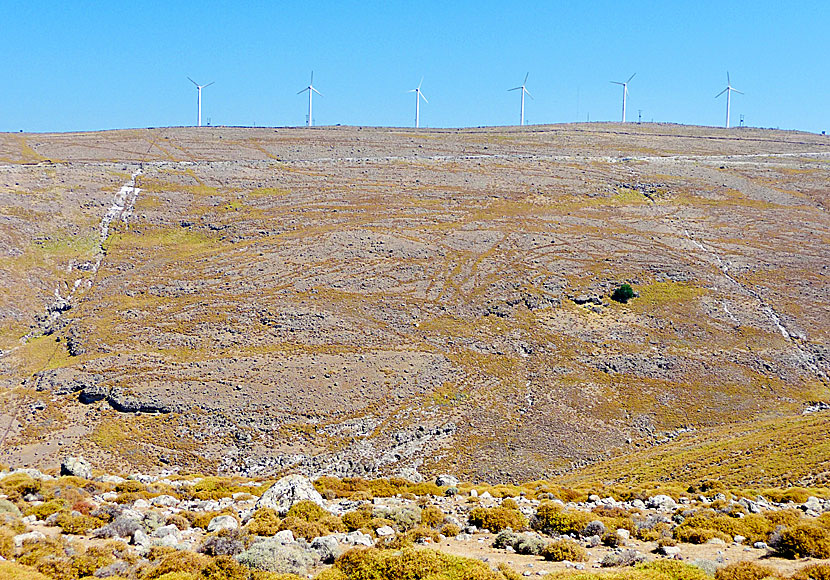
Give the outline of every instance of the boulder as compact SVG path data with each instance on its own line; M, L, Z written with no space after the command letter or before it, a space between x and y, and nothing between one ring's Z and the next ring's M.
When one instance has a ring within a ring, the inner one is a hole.
M315 537L309 546L318 553L322 562L330 565L342 552L336 537L329 535L330 536Z
M376 529L376 534L380 537L387 537L395 535L395 530L390 526L382 526Z
M164 538L171 535L175 537L177 541L180 537L180 531L177 526L172 524L168 525L165 525L158 528L151 535L156 538Z
M359 531L353 531L355 532L348 533L345 538L345 543L356 546L366 546L370 547L374 546L374 542L372 537Z
M282 530L273 536L275 542L282 544L290 544L295 542L295 539L292 530Z
M224 529L233 530L238 529L239 525L238 521L233 516L227 515L220 515L211 519L206 530L209 532L217 532Z
M38 531L33 531L26 533L20 534L13 537L13 541L15 548L20 548L26 542L37 542L45 539L45 535Z
M92 468L90 463L82 457L67 457L61 462L60 473L61 476L73 476L89 480L92 479Z
M459 483L457 478L451 475L447 474L442 474L437 477L435 482L437 486L444 487L457 487Z
M662 511L673 511L677 506L676 502L669 496L660 494L649 498L645 505L649 508L656 509Z
M326 507L322 496L318 493L309 479L300 475L290 475L282 478L264 492L256 504L257 509L265 507L275 509L280 515L284 516L292 506L301 501L311 501L322 507Z

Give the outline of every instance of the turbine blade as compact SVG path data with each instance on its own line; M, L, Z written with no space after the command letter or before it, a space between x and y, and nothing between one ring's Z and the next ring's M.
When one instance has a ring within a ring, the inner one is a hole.
M422 97L424 101L428 103L428 101L426 97L425 97L421 91L418 91L418 95L421 99Z
M187 78L195 85L198 87L199 86L198 83L196 83L193 79L188 76Z
M730 89L728 86L727 88L726 88L715 96L715 98L717 98L719 97Z
M742 95L746 93L743 93L743 92L733 88L731 89L734 93L735 92L739 94L743 94Z
M626 83L614 81L609 81L610 83L619 85L623 85Z
M519 86L521 87L515 87L507 90L509 91L513 91L522 89L525 87Z
M529 97L530 95L530 98L535 100L530 91L525 88L524 87L524 91Z
M727 85L731 85L730 76L728 70L727 73Z
M523 82L523 86L525 85L529 76L529 71L526 75L526 76Z
M323 96L317 89L310 86L309 89L321 96Z
M424 78L423 76L422 76L418 86L417 88L420 89L422 85Z
M635 77L637 73L635 71L635 73L631 75L631 77L625 82L627 83L625 84L630 83L631 80Z
M213 85L211 84L215 84L215 81L213 81L207 84L202 86L202 88L204 88Z
M313 85L313 79L314 71L312 70L311 72L310 85Z

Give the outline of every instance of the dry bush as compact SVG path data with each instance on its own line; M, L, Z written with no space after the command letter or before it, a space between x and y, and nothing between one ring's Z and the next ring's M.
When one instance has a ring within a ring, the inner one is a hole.
M304 500L293 505L286 514L287 517L295 517L310 522L316 522L320 520L324 517L330 514L320 506L313 502L308 500Z
M579 534L586 526L590 520L590 515L582 512L567 510L557 504L550 502L546 502L539 506L533 521L533 528L547 533L566 534Z
M563 538L548 543L541 549L541 554L545 560L559 562L563 561L582 562L587 560L587 552L582 546L571 540Z
M271 538L253 544L246 550L236 557L239 562L250 568L272 572L283 573L305 574L312 567L318 563L319 558L316 553L307 551L297 544L288 544L284 545Z
M432 550L405 549L400 552L384 551L373 548L348 550L335 561L335 566L339 569L351 580L392 580L409 579L413 580L430 578L439 579L468 580L501 580L501 576L492 570L483 562L455 556Z
M41 490L42 484L39 480L35 480L26 474L20 473L13 473L0 480L0 493L5 494L12 501L17 501L22 499L26 494L36 494Z
M802 568L793 575L793 580L830 580L830 564L812 564Z
M279 526L279 530L291 530L295 538L301 537L310 540L316 537L326 535L328 529L316 522L312 522L292 516L288 516L282 520Z
M444 511L434 506L425 507L421 512L421 524L425 526L435 528L443 524L445 517Z
M183 573L198 574L211 563L211 559L204 555L188 551L180 551L173 549L173 552L169 552L161 558L159 562L143 575L142 580L154 580L168 573L174 572Z
M486 529L496 533L507 528L518 530L527 526L527 520L520 512L500 507L490 508L477 507L470 512L468 520L470 524L482 529Z
M455 537L462 532L458 525L451 523L449 523L444 525L441 529L441 534L447 537Z
M754 562L748 562L744 561L730 564L718 569L715 574L715 580L761 580L764 578L778 576L772 568L758 564Z
M280 525L282 521L277 511L272 508L259 508L253 515L250 520L246 525L246 530L252 534L262 536L274 536L280 529Z
M789 558L811 557L820 558L830 558L830 530L814 524L800 524L783 530L769 541L771 545L779 555Z

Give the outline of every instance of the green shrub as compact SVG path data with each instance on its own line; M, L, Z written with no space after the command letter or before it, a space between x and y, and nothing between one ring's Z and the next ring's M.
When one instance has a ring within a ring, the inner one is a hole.
M544 531L548 533L567 534L577 534L581 532L590 521L590 515L582 512L566 510L560 505L550 502L542 503L538 508L533 523L534 529Z
M830 558L830 531L814 524L801 524L783 530L775 540L773 546L778 553L784 557L791 558L809 557L822 558Z
M66 501L59 499L53 499L38 505L29 507L26 511L26 515L34 515L39 520L43 520L53 514L62 510L66 507Z
M587 560L587 552L582 546L571 540L563 538L548 543L541 549L541 554L545 560L557 562L565 561L578 562L582 562Z
M659 580L711 580L710 576L700 568L696 566L687 564L674 560L657 560L638 566L636 570L655 572L659 574Z
M614 290L612 294L611 299L617 302L622 303L627 303L627 301L635 297L635 293L632 287L628 283L624 283Z
M375 509L372 513L373 517L378 517L393 521L398 530L405 531L412 529L420 525L422 518L422 510L414 506L407 506L395 508L381 508Z
M342 522L349 532L356 531L368 526L372 519L372 512L368 510L363 510L359 509L343 514L342 518Z
M61 528L64 533L78 535L84 535L92 530L101 527L106 523L103 520L89 516L85 516L77 513L60 512L55 522L57 526Z
M486 529L492 532L496 533L507 528L511 528L515 530L521 529L527 525L527 521L520 512L500 507L489 508L477 507L470 512L469 519L470 524L482 529Z
M14 517L18 517L22 515L20 509L12 502L7 499L0 499L0 515L5 514L10 515Z
M771 568L752 562L743 561L727 565L718 569L715 574L715 580L761 580L764 578L777 576L776 572Z
M441 529L441 533L446 537L456 537L461 533L461 529L457 525L450 523L444 525Z

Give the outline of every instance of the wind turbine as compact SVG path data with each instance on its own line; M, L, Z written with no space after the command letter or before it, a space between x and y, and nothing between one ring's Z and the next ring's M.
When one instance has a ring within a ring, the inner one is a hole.
M744 93L732 87L728 71L727 72L727 87L717 95L716 95L715 99L719 97L725 93L727 94L726 101L726 119L725 128L730 128L730 117L731 95L732 92L735 92L739 94L744 94Z
M634 77L637 73L633 73L626 82L609 81L613 84L617 84L623 87L622 115L622 122L625 123L626 121L626 106L628 89L627 88L630 82Z
M423 80L423 76L419 83L418 87L407 92L414 92L416 95L416 107L415 124L415 128L419 128L419 117L420 99L422 98L428 104L428 101L421 91L421 87Z
M526 88L526 83L530 72L528 72L521 86L510 89L507 91L521 90L521 100L520 121L520 125L523 126L524 122L525 98L525 94L533 98L529 91Z
M186 77L197 87L198 95L198 105L197 122L197 126L201 128L201 93L202 89L213 84L214 84L215 80L205 85L200 85L194 81L190 77Z
M313 72L312 70L310 84L305 88L297 93L298 94L308 91L308 113L307 126L312 127L312 94L316 92L318 95L323 96L318 90L313 87Z

